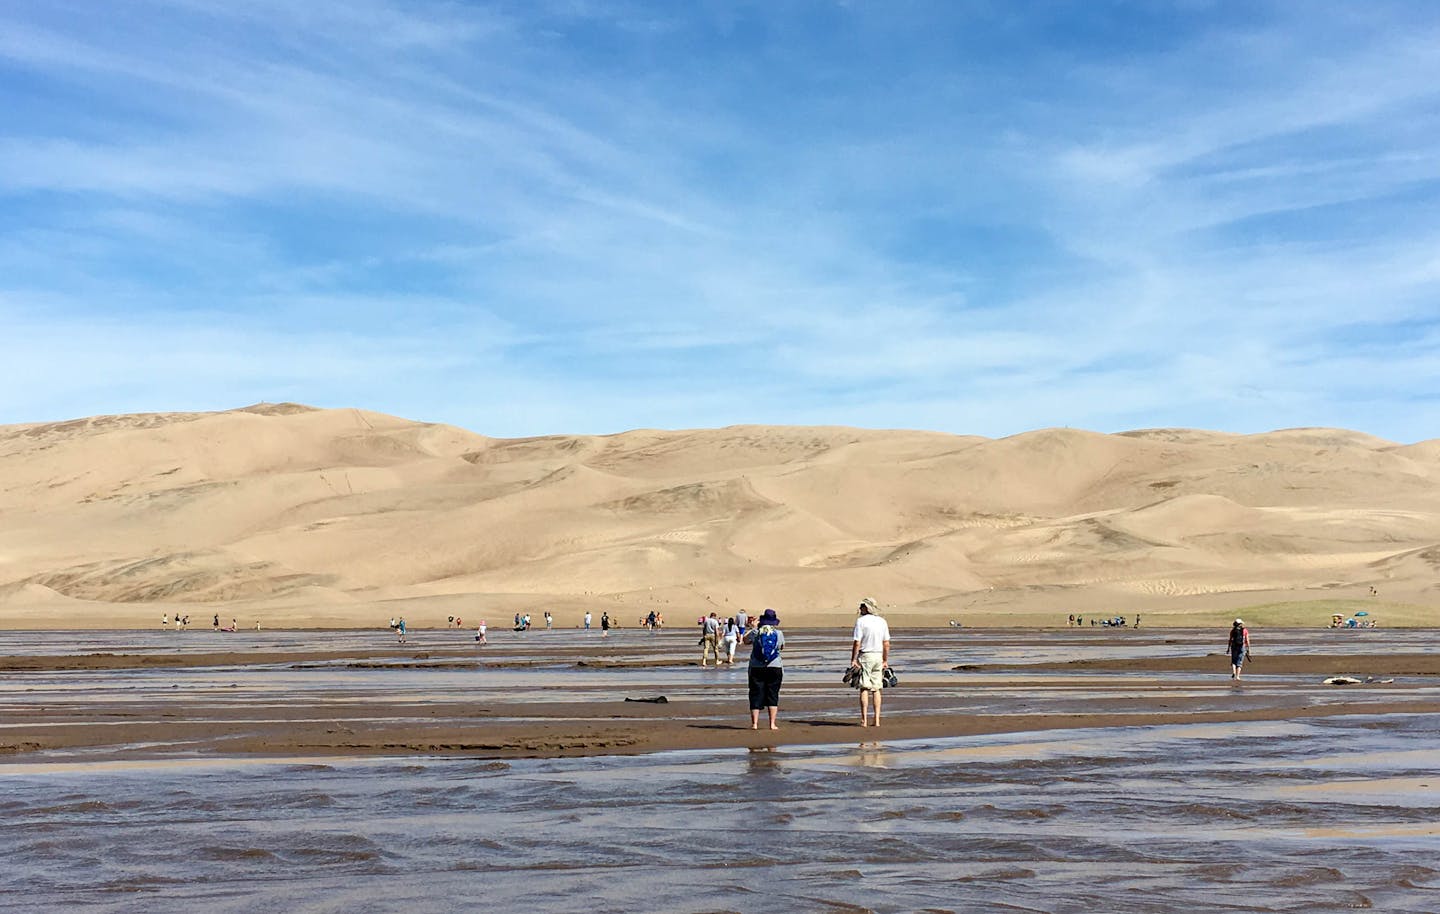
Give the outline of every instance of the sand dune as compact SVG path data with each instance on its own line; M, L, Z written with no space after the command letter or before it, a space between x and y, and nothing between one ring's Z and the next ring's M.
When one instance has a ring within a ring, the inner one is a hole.
M163 611L271 620L274 624L372 624L400 605L420 624L442 624L446 615L553 609L570 625L584 607L613 607L627 621L653 607L687 622L702 608L784 607L793 622L839 622L862 592L888 599L900 623L942 623L949 618L1052 622L1070 612L1146 612L1151 622L1217 618L1237 606L1315 600L1385 600L1376 614L1397 622L1434 624L1440 554L1440 441L1402 445L1343 429L1292 429L1249 436L1175 428L1108 434L1051 428L996 440L922 432L820 427L754 427L504 440L369 412L279 404L218 413L111 416L0 429L0 625L154 625Z

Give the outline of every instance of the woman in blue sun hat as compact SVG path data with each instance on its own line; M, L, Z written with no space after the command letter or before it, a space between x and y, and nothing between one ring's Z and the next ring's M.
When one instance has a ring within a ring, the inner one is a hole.
M783 663L781 653L784 646L784 637L777 614L768 607L758 618L755 629L744 632L743 642L752 645L748 669L748 691L752 730L758 730L760 710L764 710L768 713L769 729L778 730L777 720L780 688L783 680Z

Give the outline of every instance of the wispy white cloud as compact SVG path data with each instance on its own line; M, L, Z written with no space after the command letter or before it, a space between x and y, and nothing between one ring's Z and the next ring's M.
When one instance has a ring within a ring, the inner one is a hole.
M1352 424L1396 438L1424 437L1437 415L1405 394L1435 388L1437 259L1440 132L1433 28L1419 6L1401 3L1309 15L1287 6L1189 12L1152 25L1154 47L1116 45L1098 14L1057 27L1045 7L781 10L738 5L717 11L568 3L535 6L185 1L117 4L109 21L78 6L0 6L0 104L19 112L0 133L0 317L11 329L0 356L24 382L0 395L0 420L281 398L385 408L504 434L761 421L909 425L998 435L1036 426L1210 425L1244 430L1309 423Z

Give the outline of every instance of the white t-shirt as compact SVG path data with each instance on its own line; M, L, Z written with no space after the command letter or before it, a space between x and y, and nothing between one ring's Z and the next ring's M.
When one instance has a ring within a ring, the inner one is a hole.
M880 652L883 648L883 643L890 640L890 634L887 621L882 617L868 613L862 615L857 619L852 640L860 642L859 652Z

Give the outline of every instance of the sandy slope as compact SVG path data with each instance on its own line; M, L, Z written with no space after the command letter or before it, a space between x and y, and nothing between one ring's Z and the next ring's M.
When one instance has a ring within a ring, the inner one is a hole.
M0 626L157 625L163 612L281 625L370 625L398 612L420 625L444 624L446 615L505 617L515 611L553 608L562 626L574 625L584 607L607 608L628 624L651 607L687 623L701 610L777 606L795 622L838 622L861 593L886 599L906 624L997 621L1053 624L1070 612L1145 612L1148 623L1217 618L1235 607L1322 599L1367 601L1384 623L1435 624L1440 546L1440 442L1402 446L1343 429L1297 429L1250 436L1171 429L1104 434L1055 428L997 440L908 431L767 427L503 440L358 410L320 410L283 403L220 413L117 416L0 429ZM1315 625L1331 606L1268 609L1277 621Z

